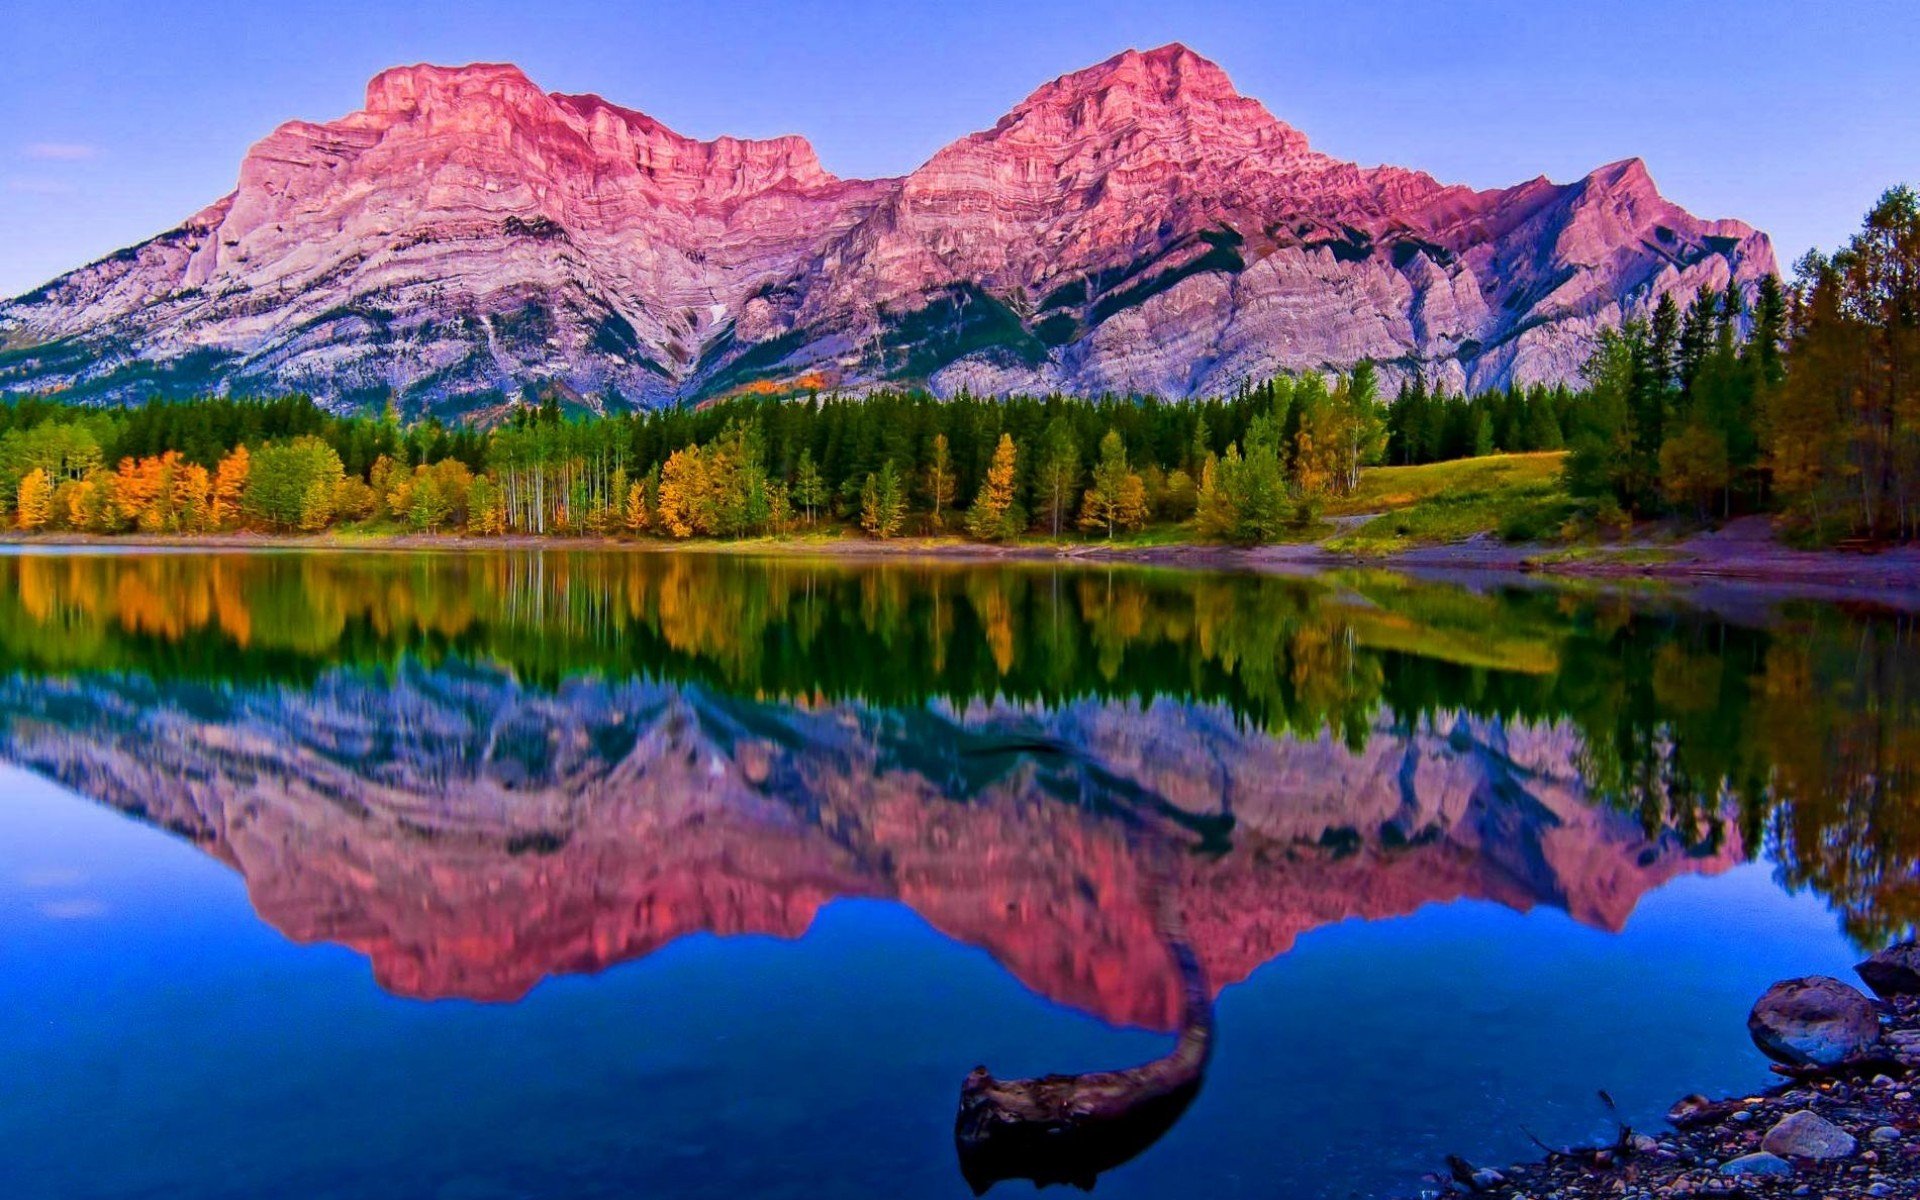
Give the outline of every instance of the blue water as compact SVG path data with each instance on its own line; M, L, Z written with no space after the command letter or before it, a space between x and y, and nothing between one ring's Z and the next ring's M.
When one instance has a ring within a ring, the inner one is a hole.
M516 1005L395 999L375 986L365 960L335 945L295 946L254 917L239 877L187 845L18 771L0 775L0 968L0 1151L11 1197L375 1197L967 1195L952 1163L952 1104L959 1079L978 1060L1007 1075L1097 1067L1154 1056L1166 1038L1107 1026L1027 992L980 951L943 937L899 903L833 902L802 939L694 936L596 976L552 978ZM1629 1120L1647 1124L1684 1090L1738 1091L1768 1078L1743 1029L1746 1006L1774 978L1818 970L1843 976L1857 956L1818 900L1784 893L1760 864L1712 878L1682 878L1647 896L1619 935L1587 929L1551 909L1522 914L1476 901L1431 906L1405 918L1324 927L1220 997L1217 1063L1189 1114L1149 1153L1100 1181L1101 1195L1169 1196L1204 1181L1211 1196L1363 1195L1412 1185L1451 1151L1489 1161L1528 1156L1527 1130L1553 1142L1611 1132L1595 1089L1608 1088Z
M1212 998L1212 1052L1189 1108L1133 1132L1096 1187L1106 1197L1379 1198L1415 1195L1450 1153L1496 1166L1659 1120L1679 1095L1753 1090L1772 1078L1743 1029L1748 1005L1774 979L1819 972L1846 978L1865 949L1911 933L1920 903L1920 629L1910 615L1826 606L1416 581L1371 571L1304 578L1019 566L756 564L709 554L152 555L0 555L0 1200L611 1197L967 1197L954 1135L962 1082L977 1064L1003 1079L1126 1068L1164 1055ZM992 1184L995 1197L1031 1195L1033 1169Z

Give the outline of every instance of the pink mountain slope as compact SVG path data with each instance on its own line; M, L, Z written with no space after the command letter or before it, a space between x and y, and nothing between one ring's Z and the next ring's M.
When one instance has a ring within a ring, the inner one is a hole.
M54 389L121 401L159 390L303 388L340 405L387 397L460 410L532 386L651 404L800 379L854 388L888 380L928 384L936 390L1212 393L1273 374L1379 360L1390 379L1417 368L1458 388L1573 378L1595 330L1705 286L1748 285L1776 267L1768 239L1738 221L1701 221L1661 198L1638 159L1610 165L1566 186L1542 180L1480 193L1397 167L1362 168L1318 153L1208 61L1179 46L1124 54L1041 87L991 128L956 141L902 180L838 180L801 138L698 141L597 97L543 93L511 65L393 68L371 81L364 110L327 124L288 122L248 152L236 190L173 230L0 305L0 392Z

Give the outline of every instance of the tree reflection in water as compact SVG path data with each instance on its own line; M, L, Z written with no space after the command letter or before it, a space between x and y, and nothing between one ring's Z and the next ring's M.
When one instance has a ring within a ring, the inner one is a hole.
M1463 897L1560 908L1589 925L1618 929L1642 893L1677 875L1765 855L1786 885L1820 894L1867 947L1911 931L1920 907L1920 645L1911 615L1806 604L1765 605L1728 620L1671 598L1537 588L1466 588L1359 570L1304 578L1048 566L757 562L703 553L459 553L0 556L0 755L188 838L244 874L259 914L292 937L353 945L395 994L511 1000L551 973L598 970L693 932L798 934L836 896L896 898L1049 997L1116 1022L1179 1033L1170 1056L1131 1070L1015 1081L969 1078L955 1135L973 1185L1011 1176L1085 1183L1164 1133L1190 1100L1207 1058L1212 997L1320 925Z

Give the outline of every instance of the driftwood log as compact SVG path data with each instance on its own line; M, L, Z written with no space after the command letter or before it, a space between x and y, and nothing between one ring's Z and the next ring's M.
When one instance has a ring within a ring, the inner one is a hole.
M1213 1033L1212 998L1195 954L1174 930L1165 939L1182 984L1184 1018L1173 1051L1150 1062L1125 1069L1002 1081L994 1078L984 1066L975 1067L962 1084L955 1134L962 1174L977 1196L1001 1180L1023 1178L1042 1186L1061 1183L1091 1190L1099 1174L1128 1161L1159 1139L1182 1115L1199 1090L1210 1055Z

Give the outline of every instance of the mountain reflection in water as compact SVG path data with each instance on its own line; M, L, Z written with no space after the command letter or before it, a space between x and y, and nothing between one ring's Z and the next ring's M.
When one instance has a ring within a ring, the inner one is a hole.
M1913 926L1920 833L1920 652L1911 618L1803 605L1727 621L1666 601L1534 590L1473 591L1365 571L1305 579L1144 571L894 564L850 567L693 554L313 554L0 557L0 756L183 837L240 872L259 916L295 940L337 942L366 955L381 986L400 996L511 1001L551 975L598 971L697 932L798 937L835 897L892 898L1051 999L1120 1025L1192 1030L1191 981L1217 994L1321 926L1465 898L1560 909L1596 929L1620 929L1644 893L1683 873L1715 873L1763 849L1789 886L1815 889L1866 945Z

